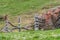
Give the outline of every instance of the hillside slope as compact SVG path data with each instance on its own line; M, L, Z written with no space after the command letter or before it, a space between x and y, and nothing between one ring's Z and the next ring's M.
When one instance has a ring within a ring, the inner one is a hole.
M28 24L33 23L34 19L34 17L35 13L39 13L39 15L43 12L45 11L46 8L49 9L53 7L59 6L60 4L60 0L0 0L0 15L3 15L1 16L8 14L8 18L11 23L15 25L17 25L18 20L17 22L18 18L19 15L21 18L21 26L24 26ZM5 26L5 23L0 21L0 29ZM45 9L43 9L44 7Z
M15 25L17 25L17 17L20 16L21 18L21 26L23 26L33 22L34 20L34 18L33 18L35 14L36 13L37 13L41 14L43 10L43 13L46 9L46 7L48 9L53 7L60 6L60 0L0 0L0 15L4 15L8 14L8 17L9 21ZM57 30L52 30L42 31L38 30L40 31L26 31L24 32L25 31L21 32L5 33L0 33L0 40L60 40L60 29L55 29ZM0 29L5 26L4 20L2 23L0 20ZM44 7L45 9L43 9Z
M34 12L32 11L37 10L44 6L44 5L53 4L55 5L60 3L59 0L0 0L0 15L3 14L9 14L16 15L21 14L27 12L32 12L30 11Z

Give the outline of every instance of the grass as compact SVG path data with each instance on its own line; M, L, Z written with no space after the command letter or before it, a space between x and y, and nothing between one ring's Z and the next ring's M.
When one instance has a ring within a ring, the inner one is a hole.
M4 15L8 14L8 17L11 22L15 25L18 23L16 21L18 20L16 18L19 16L21 16L21 23L22 21L21 25L26 25L32 22L33 20L34 15L36 12L40 14L41 14L42 8L43 7L47 6L47 7L51 7L52 4L53 7L58 6L59 6L60 2L60 0L0 0L0 15ZM1 25L2 23L0 23L1 28L3 26ZM49 6L49 5L50 5L51 6ZM4 25L5 24L3 24L3 25Z
M14 15L18 15L23 13L32 11L33 12L35 10L40 8L48 3L49 4L50 3L54 3L56 1L54 0L0 0L0 15L4 14L8 14L11 15L9 14Z
M17 18L16 20L17 16L21 16L22 19L21 20L22 24L21 22L21 25L25 25L31 23L33 20L34 15L36 12L40 14L41 14L42 9L43 7L47 7L51 8L57 6L59 6L60 4L60 0L0 0L0 15L3 15L8 14L9 15L9 19L12 23L16 25L17 23ZM0 40L60 40L60 29L57 29L55 30L41 31L30 31L20 32L6 33L0 33ZM0 22L0 28L4 27L4 23L2 22Z
M55 29L57 30L53 30L43 31L28 31L22 32L18 32L14 33L16 32L12 33L0 33L0 40L60 40L60 29Z
M16 19L19 15L21 18L21 25L23 25L23 26L28 24L32 22L33 22L33 18L35 13L37 13L41 14L42 13L42 9L43 7L47 7L51 8L52 7L59 6L60 4L60 0L0 0L0 15L4 15L3 16L7 14L8 14L8 17L11 22L15 25L17 24L17 19ZM3 25L0 21L0 26L1 28L4 24Z

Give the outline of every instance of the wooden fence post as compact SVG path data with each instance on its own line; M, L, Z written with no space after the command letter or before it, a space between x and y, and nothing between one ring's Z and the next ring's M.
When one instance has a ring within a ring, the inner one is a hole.
M21 29L20 26L20 15L18 18L18 25L19 33Z
M38 16L39 15L35 14L34 23L34 30L39 30L39 21Z
M8 20L6 15L5 25L3 29L0 31L6 32L10 32L9 27L8 29L9 25Z

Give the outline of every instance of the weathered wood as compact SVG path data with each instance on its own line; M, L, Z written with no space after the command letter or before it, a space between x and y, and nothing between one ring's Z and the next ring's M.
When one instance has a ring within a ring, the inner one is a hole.
M3 27L1 31L6 32L11 32L16 29L19 29L19 33L20 31L20 16L18 19L18 26L13 25L11 22L9 22L7 16L5 16L5 24L4 29ZM10 29L9 28L9 24L14 28Z
M21 31L20 22L20 15L18 18L18 25L19 33Z
M34 30L39 30L39 21L37 13L35 16L34 23Z
M6 17L4 29L3 27L1 31L4 32L11 32L9 28L8 29L9 25L8 20L6 15Z

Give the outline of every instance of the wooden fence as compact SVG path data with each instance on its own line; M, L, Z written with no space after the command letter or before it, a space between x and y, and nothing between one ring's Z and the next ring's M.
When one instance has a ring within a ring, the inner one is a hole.
M5 19L6 19L5 22L5 26L0 30L3 32L11 32L16 29L18 29L19 33L21 30L22 29L29 30L28 27L28 26L31 27L29 25L21 28L20 24L21 26L20 19L21 19L19 15L18 20L18 26L13 25L8 19L7 15ZM32 24L34 24L33 28L34 30L38 30L43 29L47 27L46 24L45 19L40 16L39 17L37 13L34 17L34 23ZM54 27L59 28L60 28L60 14L57 18L56 22L54 26ZM13 28L9 29L10 25L9 27L9 23ZM51 24L51 23L50 22L50 24ZM48 24L47 23L47 25L48 25ZM52 26L52 28L53 28L53 27Z
M3 32L11 32L16 29L18 29L19 33L21 30L21 28L20 24L21 26L20 19L20 15L18 18L18 26L13 25L8 19L8 17L6 15L5 22L5 26L0 30ZM34 20L34 30L39 30L39 22L38 15L35 15ZM10 25L14 28L9 29L9 25ZM23 29L29 30L26 28L28 27L23 27L25 28L22 28Z

